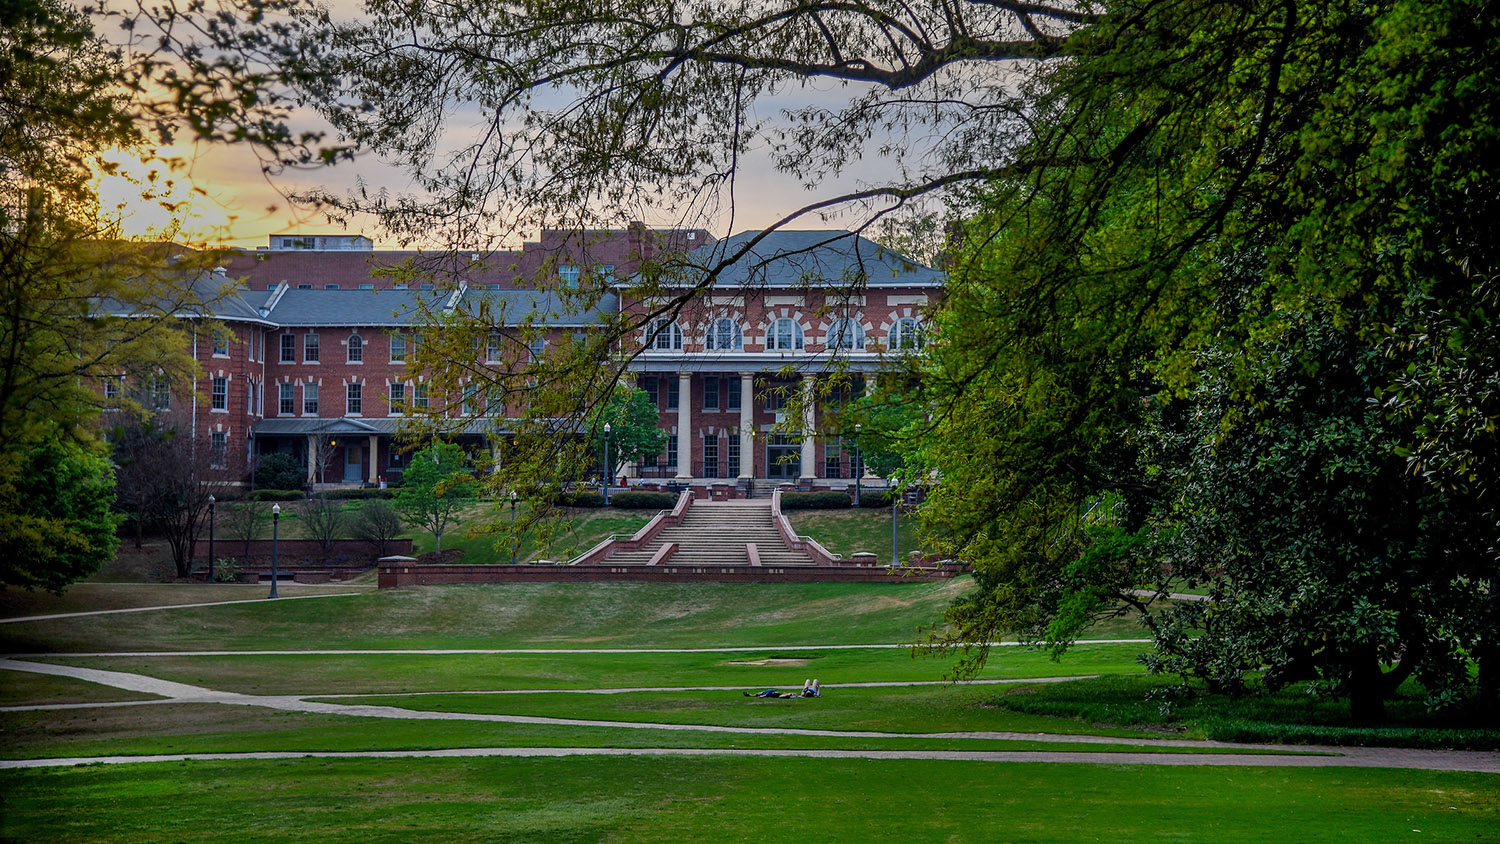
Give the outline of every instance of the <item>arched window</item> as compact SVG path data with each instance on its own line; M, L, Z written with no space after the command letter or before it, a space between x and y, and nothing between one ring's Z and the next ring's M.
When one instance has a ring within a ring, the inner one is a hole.
M828 329L826 345L831 349L860 350L865 348L865 332L863 326L855 320L846 318L833 319Z
M711 350L743 350L743 339L740 325L734 319L720 318L711 323L708 330L706 346Z
M773 350L798 350L804 348L804 336L802 328L796 321L790 318L780 318L773 322L767 338L767 348Z
M659 319L653 322L647 334L647 348L655 350L681 350L683 345L683 335L681 329L676 323L666 319Z
M921 349L924 344L922 325L913 317L902 317L896 321L891 330L890 339L890 349Z
M361 337L356 334L352 334L349 338L347 347L348 349L348 362L362 362L363 358L363 342Z

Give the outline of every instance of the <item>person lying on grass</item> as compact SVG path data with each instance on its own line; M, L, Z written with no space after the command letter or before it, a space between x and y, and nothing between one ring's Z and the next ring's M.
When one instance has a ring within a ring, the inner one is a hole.
M815 679L805 680L803 689L799 692L781 692L773 688L770 688L754 693L748 691L742 692L743 696L761 698L780 698L784 699L799 698L816 698L821 696L819 682Z

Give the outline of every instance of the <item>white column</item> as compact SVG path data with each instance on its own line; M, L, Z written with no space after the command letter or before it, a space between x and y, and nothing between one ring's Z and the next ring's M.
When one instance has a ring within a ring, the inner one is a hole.
M811 479L816 477L815 444L816 418L816 388L815 375L806 373L803 377L802 394L803 408L802 431L802 443L800 453L800 479Z
M865 395L868 397L874 395L875 385L875 372L867 372L864 376L864 381ZM860 457L862 469L862 479L871 481L876 480L876 476L872 473L865 462L863 453L861 452Z
M369 454L368 458L369 464L368 475L368 479L371 484L378 484L378 464L377 460L378 452L378 436L373 434L369 436Z
M314 435L307 435L307 478L306 480L309 485L315 483L317 478L317 469L316 462L318 458L318 438Z
M677 469L676 480L688 480L693 477L691 460L692 450L692 396L691 391L692 373L683 372L678 375L679 381L678 398Z
M740 415L739 426L740 478L746 479L754 477L754 392L753 387L754 373L740 373Z

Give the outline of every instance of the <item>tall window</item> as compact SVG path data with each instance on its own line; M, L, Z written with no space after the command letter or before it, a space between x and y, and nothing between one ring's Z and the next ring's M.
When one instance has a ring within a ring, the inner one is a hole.
M641 378L640 386L648 395L652 404L655 406L659 405L659 378L652 376Z
M730 376L725 379L727 392L725 409L729 411L737 411L741 409L741 389L740 376Z
M294 363L296 358L295 347L295 336L291 334L284 334L280 336L280 362L285 363Z
M106 376L103 380L103 384L104 396L106 403L112 405L120 399L122 379L120 376Z
M677 459L678 449L678 436L674 434L669 436L666 448L666 456L665 465L667 469L676 469L678 465Z
M164 376L158 376L150 381L149 389L151 406L156 410L168 410L170 403L170 380Z
M743 346L743 340L741 328L735 320L727 318L721 318L711 322L706 340L707 348L711 350L741 350Z
M407 348L406 338L404 334L400 333L392 333L389 338L390 344L390 362L403 362L406 360Z
M220 431L215 431L211 434L210 465L217 468L223 468L227 462L227 433Z
M304 336L304 362L318 362L320 359L320 338L318 334L314 333L309 333Z
M674 410L679 407L680 391L679 379L670 377L667 381L667 391L666 410Z
M865 332L863 326L851 318L834 319L828 328L827 347L831 349L860 350L865 348Z
M841 478L841 451L839 442L830 441L825 443L825 477L832 478Z
M357 334L352 334L348 340L348 362L362 362L363 358L363 348L364 344L362 338Z
M314 383L310 383L303 386L303 415L317 416L319 412L319 385Z
M362 384L356 382L348 384L346 390L346 415L353 416L362 414Z
M738 477L741 472L740 461L741 461L739 440L738 436L731 436L727 443L727 471L726 473L728 477Z
M767 343L767 348L773 350L801 350L804 346L804 336L802 328L795 320L788 318L781 318L774 321L768 334Z
M282 383L278 385L278 413L281 415L291 415L295 413L294 387L291 383Z
M913 317L904 317L897 320L891 330L890 343L891 349L919 349L923 347L924 341L921 324Z
M211 398L211 409L223 411L227 409L227 377L215 377L212 379Z
M673 321L664 318L655 320L651 325L647 337L647 347L654 350L681 350L683 345L683 336L680 327Z
M545 350L546 342L544 338L537 338L530 341L528 346L532 362L541 358Z
M249 384L249 408L251 412L257 415L263 415L261 382L252 380Z
M502 339L502 334L492 332L487 335L485 358L488 362L500 361Z
M405 384L400 382L390 383L389 412L392 414L399 414L404 413L405 408L406 396Z
M463 387L462 394L462 407L461 411L463 415L476 415L477 409L477 397L478 393L477 386L473 384L468 384Z
M424 383L419 383L414 386L413 406L419 410L427 410L429 407L428 386Z
M228 356L229 352L229 339L228 332L223 329L215 329L212 334L213 344L213 354L217 356Z
M717 435L709 435L703 441L703 477L720 477L719 460L719 439Z
M703 380L703 410L717 412L720 405L720 378L713 376L706 376Z

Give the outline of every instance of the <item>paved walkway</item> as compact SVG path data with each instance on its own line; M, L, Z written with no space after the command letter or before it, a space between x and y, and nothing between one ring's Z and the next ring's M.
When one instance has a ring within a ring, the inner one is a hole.
M218 606L230 604L246 604L307 599L317 599L365 594L361 592L341 592L324 595L305 595L281 597L275 599L267 598L176 604L75 612L5 618L0 618L0 624L47 621L51 620L92 616Z
M1500 752L1432 751L1385 748L1342 748L1237 744L1179 739L1149 739L1001 732L905 733L610 721L476 713L419 711L397 707L331 703L290 695L249 695L220 691L131 673L4 659L0 668L69 677L144 693L163 695L165 702L258 706L277 710L360 717L487 722L761 735L860 738L986 739L1059 743L1238 749L1245 753L1221 754L1101 753L1033 751L904 751L572 748L467 748L433 751L376 751L352 753L308 753L182 754L172 755L0 761L0 768L203 759L268 759L313 756L358 757L632 755L688 755L729 754L833 758L930 759L1177 765L1247 765L1293 767L1384 767L1500 773ZM1257 752L1328 755L1253 755Z

